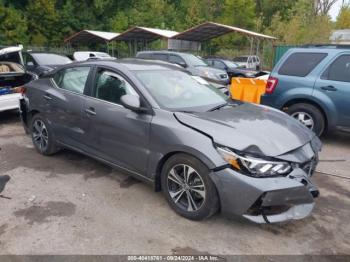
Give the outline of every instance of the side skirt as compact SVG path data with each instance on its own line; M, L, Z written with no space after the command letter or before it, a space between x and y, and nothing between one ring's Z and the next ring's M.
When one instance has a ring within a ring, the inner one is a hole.
M130 170L126 168L122 167L104 159L90 154L85 151L79 149L66 144L59 141L56 141L57 144L62 147L65 148L75 151L89 157L94 159L107 165L120 171L128 174L129 175L133 176L133 177L153 186L154 186L155 180L148 178L136 172Z

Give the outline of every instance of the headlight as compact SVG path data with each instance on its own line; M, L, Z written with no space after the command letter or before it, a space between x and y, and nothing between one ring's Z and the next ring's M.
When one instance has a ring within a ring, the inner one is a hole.
M237 154L228 148L226 147L217 147L217 150L224 160L228 162L233 168L242 172L248 175L256 177L266 177L280 175L285 175L290 172L292 167L289 163L285 162L274 161L270 161L249 156L245 155L243 156Z
M217 77L212 73L208 71L204 71L204 75L209 78L213 78L212 79Z

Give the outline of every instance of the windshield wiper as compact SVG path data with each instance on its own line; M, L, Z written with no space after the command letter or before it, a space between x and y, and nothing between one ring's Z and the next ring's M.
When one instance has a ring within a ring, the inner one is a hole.
M209 111L214 111L226 106L230 103L226 102L222 104L220 104L208 110Z

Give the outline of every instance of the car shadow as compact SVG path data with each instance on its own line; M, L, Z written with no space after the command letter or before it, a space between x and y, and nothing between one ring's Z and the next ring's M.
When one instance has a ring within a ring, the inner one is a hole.
M20 121L20 117L19 112L18 110L12 110L8 111L0 112L0 125L4 124L8 124L15 123Z
M334 131L334 132L327 134L321 137L322 142L324 143L336 145L339 145L343 147L345 146L349 146L350 148L350 132L344 131Z

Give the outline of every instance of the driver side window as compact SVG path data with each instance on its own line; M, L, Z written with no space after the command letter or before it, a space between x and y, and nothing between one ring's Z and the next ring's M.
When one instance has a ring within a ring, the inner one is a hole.
M132 87L123 77L111 71L106 69L100 68L97 73L95 85L94 90L94 97L102 100L107 101L112 103L121 104L120 99L122 96L128 94L137 95L136 91Z

